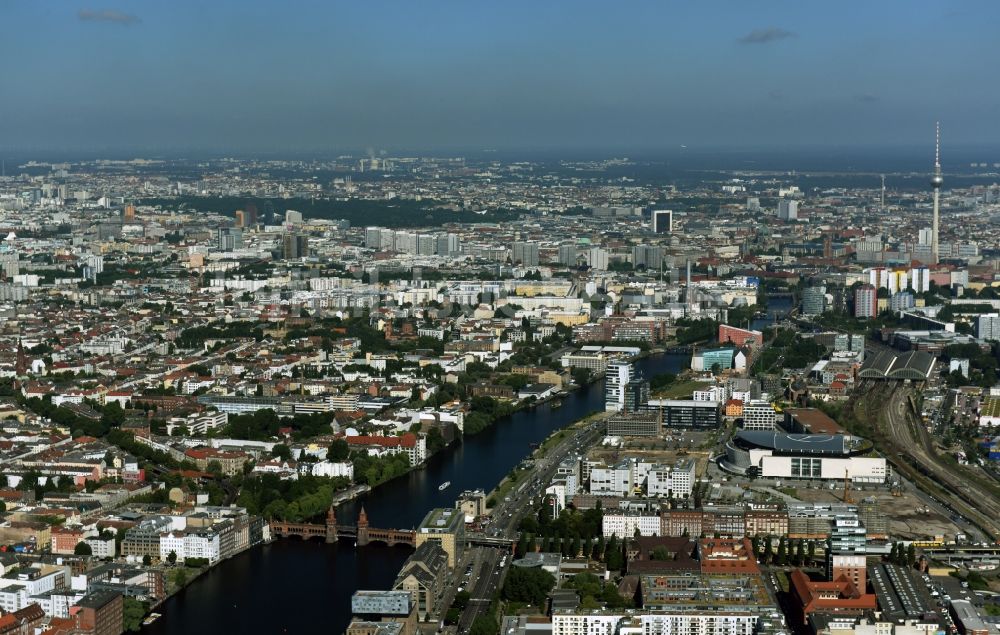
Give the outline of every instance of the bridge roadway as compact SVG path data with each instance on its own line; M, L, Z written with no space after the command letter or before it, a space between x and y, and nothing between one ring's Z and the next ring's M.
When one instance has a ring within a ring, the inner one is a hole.
M415 547L417 533L413 530L389 529L370 527L364 507L360 511L356 525L344 525L337 522L334 505L327 512L325 523L296 523L281 521L270 521L271 533L276 537L285 538L295 536L305 539L321 537L328 543L334 543L343 538L354 539L356 546L365 546L373 542L381 542L390 546L403 545Z

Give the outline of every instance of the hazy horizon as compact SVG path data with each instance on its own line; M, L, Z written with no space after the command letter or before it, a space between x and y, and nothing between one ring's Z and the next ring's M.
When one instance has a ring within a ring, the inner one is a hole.
M923 146L932 142L934 121L940 118L946 145L991 144L1000 137L1000 87L992 81L984 62L1000 57L1000 42L992 27L1000 21L1000 5L980 0L942 4L928 1L847 2L829 6L783 0L760 4L731 0L698 4L571 2L486 4L444 0L417 3L398 0L364 3L221 1L210 3L119 0L111 4L8 1L0 2L0 20L5 24L6 94L0 105L0 148L5 151L176 152L313 152L339 148L531 148L541 151L605 148L618 152L687 147Z

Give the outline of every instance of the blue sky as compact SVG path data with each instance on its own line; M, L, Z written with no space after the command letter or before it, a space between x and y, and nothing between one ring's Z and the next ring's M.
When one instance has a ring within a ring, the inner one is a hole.
M1000 131L1000 86L993 71L1000 56L1000 2L898 0L817 2L769 0L700 1L418 0L401 1L111 0L0 0L0 48L5 62L0 92L0 147L11 149L95 149L251 151L304 151L366 148L649 149L680 147L895 146L926 144L937 117L952 144L995 145Z

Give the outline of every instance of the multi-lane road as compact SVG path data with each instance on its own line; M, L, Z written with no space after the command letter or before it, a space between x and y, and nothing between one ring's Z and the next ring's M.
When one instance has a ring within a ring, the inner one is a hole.
M571 432L544 456L536 460L531 473L520 487L514 490L492 510L490 520L483 526L483 532L487 536L517 540L517 528L523 518L534 510L532 501L542 496L561 461L571 454L579 452L593 444L602 433L605 425L604 417L599 415L582 427L570 428ZM458 585L470 593L470 600L454 632L468 633L475 618L487 612L493 599L501 587L514 555L506 548L475 546L469 549L466 560L471 568L470 573L458 579Z

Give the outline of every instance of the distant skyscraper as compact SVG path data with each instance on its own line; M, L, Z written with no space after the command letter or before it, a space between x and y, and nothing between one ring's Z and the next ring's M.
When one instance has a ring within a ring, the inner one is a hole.
M932 228L921 228L918 233L918 245L927 246L932 245L933 241L933 232Z
M243 247L242 229L236 228L220 228L218 231L218 250L226 252L230 252Z
M979 315L976 319L976 337L985 340L1000 340L1000 314L995 313Z
M134 204L126 204L123 209L122 214L122 218L123 222L131 222L135 221L136 215L136 209Z
M571 243L572 244L563 244L558 247L558 259L561 264L572 267L576 265L577 263L578 250L576 245Z
M307 257L309 253L308 244L308 236L294 232L290 232L283 235L283 257L287 260L292 260Z
M653 233L673 233L673 214L672 210L654 210L652 213L652 229Z
M285 223L291 225L303 224L303 217L302 213L294 210L287 210L285 214Z
M801 310L803 315L817 315L822 314L825 310L826 295L826 290L825 286L810 286L803 290L802 297Z
M856 288L854 296L854 316L857 318L873 318L877 316L877 291L874 285L866 284Z
M781 220L797 220L798 205L798 201L789 199L782 199L779 201L778 212L778 218Z
M751 212L757 212L761 211L761 207L760 203L759 198L755 197L748 197L746 201L746 211Z
M939 205L940 189L943 184L943 178L941 173L940 156L940 126L936 123L935 158L934 173L931 179L931 184L933 192L932 253L932 259L934 264L939 263Z
M254 202L249 202L245 205L244 210L246 213L246 220L247 226L256 226L258 222L258 211L257 206Z
M626 402L627 387L634 377L634 369L631 363L626 361L613 361L608 364L605 376L605 388L606 394L605 411L620 411L625 408Z
M235 226L240 228L247 227L246 212L243 210L237 210L234 212L235 220Z
M512 262L519 263L525 266L538 266L539 262L539 248L537 243L529 242L514 242L512 249Z

